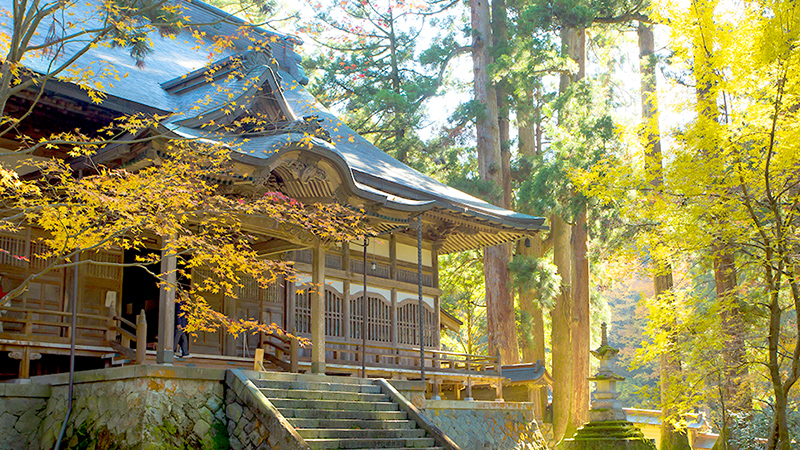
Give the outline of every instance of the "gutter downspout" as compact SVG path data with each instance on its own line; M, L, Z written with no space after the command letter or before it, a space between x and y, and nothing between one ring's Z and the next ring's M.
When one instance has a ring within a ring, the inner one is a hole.
M70 367L68 393L68 401L67 412L55 445L54 450L58 450L61 446L61 442L66 430L67 424L70 418L73 406L73 399L75 364L76 331L77 323L77 310L78 280L79 266L76 265L74 270L73 279L72 306L71 304L72 312L70 334ZM77 254L75 258L76 263L80 261L80 254Z
M418 264L418 287L419 331L420 359L421 369L420 367L421 380L425 383L425 365L424 342L424 307L423 296L422 273L422 216L421 214L417 216L417 242Z

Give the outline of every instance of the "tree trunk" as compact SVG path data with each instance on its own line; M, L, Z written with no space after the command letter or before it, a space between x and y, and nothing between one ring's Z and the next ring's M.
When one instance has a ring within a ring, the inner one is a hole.
M725 304L721 311L722 329L725 336L725 345L723 349L723 360L725 364L725 371L722 377L723 432L719 436L724 442L722 448L730 450L738 450L738 446L733 443L736 430L732 428L732 413L746 413L752 409L752 400L747 367L745 345L745 326L742 319L742 314L736 292L737 282L737 276L733 251L727 246L722 245L714 250L714 259L713 264L717 301Z
M589 264L587 256L588 238L586 206L580 210L576 219L576 224L572 226L572 244L573 260L572 283L572 343L573 371L572 424L576 429L589 420L589 387L590 365L589 360L590 348L590 306L589 283Z
M516 318L513 301L507 301L512 298L508 282L510 275L508 268L510 254L508 250L509 244L495 246L484 248L484 270L487 312L487 327L489 354L495 355L499 352L504 364L515 364L519 362L519 349L516 332Z
M652 25L640 22L638 28L638 36L640 55L640 71L642 118L644 126L642 139L645 150L645 171L651 185L657 190L663 186L663 171L658 112L656 74L656 62L654 52L654 38ZM671 383L680 371L680 357L668 350L660 354L660 382L662 415L661 432L661 450L674 449L690 449L687 433L678 431L668 419L674 413L669 406L669 394L674 388ZM654 261L654 294L657 298L662 295L668 295L673 287L672 266L666 261ZM670 334L670 341L675 342L677 337ZM670 345L670 349L675 347Z
M521 332L525 338L523 339L522 358L522 363L534 363L540 360L545 363L545 342L543 310L534 290L521 290L519 292L519 304L523 319ZM528 92L523 94L518 100L517 114L519 141L519 154L523 156L533 156L537 155L536 134L536 117L532 115L533 107L533 94ZM517 254L532 257L541 258L544 252L543 243L539 234L528 238L530 246L526 246L526 241L519 242L517 249ZM546 397L543 405L547 404Z
M503 201L501 206L505 208L511 208L511 199L512 195L510 165L511 154L510 149L510 125L509 121L511 98L511 87L506 79L502 79L497 82L496 89L498 112L498 122L502 168L502 175ZM492 19L493 55L498 56L506 53L508 44L507 8L505 0L493 0L491 5Z
M554 380L553 391L553 430L555 441L560 441L565 435L571 421L571 409L573 374L573 368L571 329L572 318L570 281L571 277L571 247L570 242L571 228L559 215L552 215L551 220L552 233L554 237L554 263L562 280L560 291L556 298L555 306L551 312L551 323L552 375Z
M562 357L569 361L569 365L562 368L561 376L570 378L568 391L560 395L561 401L568 397L569 413L564 424L560 423L556 427L556 397L554 385L554 431L559 432L554 436L559 440L564 437L570 437L588 418L588 405L589 401L588 382L585 378L589 376L588 311L588 281L588 263L585 258L587 245L586 220L586 212L583 208L571 230L564 234L565 239L562 244L567 247L559 253L570 256L559 263L554 254L555 263L562 278L562 288L566 285L571 285L564 299L566 311L559 312L568 328L569 342L566 352ZM561 32L562 52L576 62L579 70L574 74L562 74L559 90L562 94L566 92L570 84L585 78L585 29L567 26L563 26ZM556 378L555 347L556 333L554 319L553 326L553 357L553 376ZM553 244L555 251L559 251L559 234ZM571 267L565 271L561 263ZM574 316L577 311L581 312L580 316ZM580 262L574 258L583 258ZM581 283L579 287L573 283ZM557 301L556 309L560 308ZM560 416L559 421L565 418ZM572 267L576 268L574 273ZM565 222L564 226L569 227Z
M489 78L488 67L492 60L489 46L492 42L491 26L488 1L484 0L470 0L473 41L472 48L475 98L484 108L483 114L479 115L477 122L477 149L480 179L491 181L502 189L503 183L502 162L498 121L497 93ZM519 353L515 330L515 315L508 282L509 274L507 266L510 258L510 248L508 244L484 248L484 268L487 312L488 344L490 354L500 353L505 363L518 363ZM495 204L502 204L502 198L493 200Z

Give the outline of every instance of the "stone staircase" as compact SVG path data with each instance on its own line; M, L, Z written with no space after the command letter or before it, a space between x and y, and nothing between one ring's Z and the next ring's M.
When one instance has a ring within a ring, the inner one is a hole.
M381 388L370 380L353 378L301 376L288 374L277 374L273 379L252 380L260 391L289 422L312 449L372 449L395 450L405 449L442 450L426 430L421 428L387 395L381 392Z

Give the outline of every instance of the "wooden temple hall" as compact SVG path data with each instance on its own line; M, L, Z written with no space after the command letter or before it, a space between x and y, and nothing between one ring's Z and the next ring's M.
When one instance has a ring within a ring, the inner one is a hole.
M258 29L261 37L274 38L268 49L250 52L248 39L236 39L236 47L209 64L208 53L187 36L170 39L152 36L154 51L140 69L124 49L97 46L78 61L105 61L128 75L107 88L105 101L95 106L77 86L64 82L50 82L31 119L29 132L42 134L79 123L82 129L99 128L123 113L141 112L168 116L156 131L166 138L200 139L227 145L236 140L235 173L221 174L216 182L229 193L277 191L306 203L335 202L364 209L378 235L368 241L329 246L303 229L246 219L246 231L258 237L256 248L263 257L294 260L298 282L281 282L262 290L254 280L246 280L235 298L209 297L211 305L232 318L255 318L309 339L313 345L301 349L295 341L270 335L248 335L235 338L223 332L201 333L189 342L190 359L173 356L174 294L159 291L154 277L139 267L87 264L76 270L54 270L32 283L23 294L0 306L0 378L13 379L68 370L72 312L66 299L74 276L79 282L75 350L78 370L139 363L257 368L360 376L363 364L367 376L420 379L423 359L426 376L446 384L496 383L502 375L499 358L441 351L440 329L459 329L459 320L441 309L437 256L522 239L542 229L543 219L505 210L451 188L400 163L356 133L318 103L304 87L309 82L299 64L298 39ZM3 292L8 292L42 265L34 257L41 231L30 227L19 233L0 235L0 272ZM164 156L163 141L156 139L146 144L109 145L93 158L93 163L136 171ZM185 13L206 33L209 49L214 35L232 35L244 23L200 1L184 2ZM268 115L277 126L265 131L237 130L231 125L239 116L226 113L232 102L246 113ZM124 250L84 256L100 262L132 262L137 255ZM16 142L4 138L0 162L6 167L13 165ZM48 70L46 57L27 60L30 70L42 73ZM304 282L324 283L324 292L307 292ZM162 243L155 237L147 250L159 253ZM15 99L22 112L32 95ZM214 92L240 92L234 99ZM246 75L227 77L234 69ZM19 168L21 176L34 176ZM162 268L175 263L163 260Z

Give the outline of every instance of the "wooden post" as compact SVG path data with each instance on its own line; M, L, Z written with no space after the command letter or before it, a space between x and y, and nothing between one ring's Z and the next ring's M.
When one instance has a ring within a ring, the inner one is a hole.
M466 386L466 391L464 400L467 401L474 401L474 399L472 395L472 386L471 377L469 376L467 377Z
M107 307L107 316L108 314L107 323L106 340L111 341L116 341L116 333L113 329L115 324L115 320L114 317L116 312L114 307ZM122 346L126 346L123 338Z
M30 348L26 346L22 349L20 361L19 378L22 379L26 379L30 378Z
M32 335L33 327L32 311L26 311L25 316L25 322L23 332L23 334L27 336L31 336Z
M351 339L351 318L352 312L350 306L350 295L351 283L349 279L343 281L343 303L342 314L343 318L342 323L342 334L344 342L349 342ZM343 355L343 359L349 360L351 355L348 352ZM349 257L346 262L349 266Z
M176 274L177 264L177 256L173 253L168 253L167 250L162 250L161 269L160 279L168 285L160 288L159 303L158 338L157 349L157 364L172 364L174 360L175 309L175 299L177 284L177 278ZM167 238L162 240L166 244Z
M390 312L391 328L391 343L394 348L399 348L398 337L398 315L397 288L392 288L390 292L391 294L391 308ZM397 363L399 365L399 359Z
M390 264L390 279L395 280L397 279L397 241L396 237L393 232L389 237L389 242Z
M495 401L500 401L500 402L504 401L503 396L502 370L502 361L500 352L498 352L497 355L496 369L495 370L499 377L497 382L496 391L496 397Z
M256 371L263 371L264 349L261 347L255 349L254 363L253 370Z
M326 370L325 352L326 354L325 317L325 249L320 239L319 239L313 247L312 270L312 281L313 287L310 294L311 312L311 336L312 340L311 357L311 373L325 374Z
M136 340L137 345L136 358L136 364L144 364L146 360L146 351L147 329L146 315L143 308L137 317Z
M298 367L299 351L299 342L297 338L293 337L290 343L290 373L298 373L299 371Z

